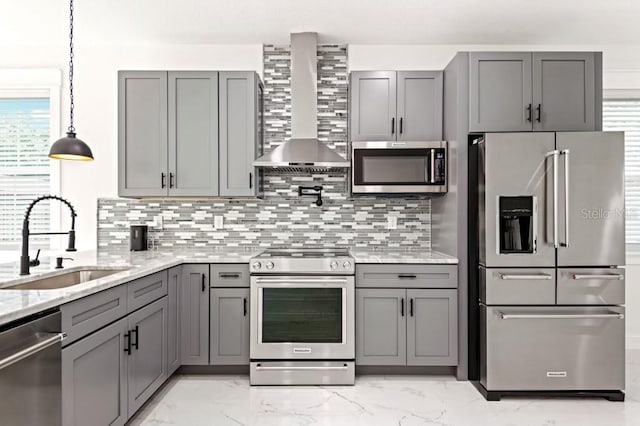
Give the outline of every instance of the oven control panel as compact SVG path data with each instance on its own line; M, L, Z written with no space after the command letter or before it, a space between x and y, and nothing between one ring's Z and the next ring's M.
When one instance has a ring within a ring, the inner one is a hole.
M263 259L256 257L250 261L250 272L254 274L329 274L352 275L356 272L353 258L347 257L302 258L271 258Z

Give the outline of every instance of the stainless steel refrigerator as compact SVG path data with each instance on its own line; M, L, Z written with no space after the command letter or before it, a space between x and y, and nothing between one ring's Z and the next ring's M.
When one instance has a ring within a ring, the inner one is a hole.
M624 286L625 279L624 198L624 139L622 132L530 132L526 133L491 133L480 136L473 143L475 170L477 234L477 306L480 388L488 399L496 399L509 394L523 392L597 394L617 401L624 398L625 353Z

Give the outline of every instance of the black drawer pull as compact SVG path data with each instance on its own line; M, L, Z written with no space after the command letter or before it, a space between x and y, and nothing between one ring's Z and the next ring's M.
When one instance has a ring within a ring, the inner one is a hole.
M399 274L398 277L400 279L415 279L418 277L414 274Z
M414 300L412 297L410 300L410 316L413 317L414 315Z
M403 318L405 314L404 311L404 298L401 298L400 303L401 315Z
M243 298L243 314L246 318L247 314L247 299L245 298Z
M219 277L223 279L237 279L241 277L241 273L227 273L221 272L223 273L219 273Z
M125 344L124 352L125 352L129 355L131 355L131 339L130 332L128 332L124 334Z
M134 343L133 341L133 334L132 336L130 340L131 340L131 345L134 349L138 350L139 348L139 327L140 326L136 325L135 329L131 331L131 333L135 333L136 338Z

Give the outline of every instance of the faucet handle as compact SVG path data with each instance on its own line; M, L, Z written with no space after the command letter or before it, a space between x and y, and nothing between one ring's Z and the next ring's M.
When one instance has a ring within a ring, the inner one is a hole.
M29 266L35 266L33 267L40 265L39 257L41 250L42 249L38 249L35 259L29 261Z

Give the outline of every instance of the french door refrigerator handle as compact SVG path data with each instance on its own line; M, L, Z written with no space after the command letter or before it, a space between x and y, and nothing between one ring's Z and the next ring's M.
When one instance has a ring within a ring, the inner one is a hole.
M568 149L564 149L559 153L564 156L564 183L565 189L564 193L565 197L565 203L564 220L565 224L564 241L561 245L563 247L569 247L569 174L570 152Z
M500 280L551 280L553 277L549 274L499 274Z
M571 277L574 280L587 280L591 279L612 280L623 280L624 276L621 274L572 274Z
M560 151L558 150L554 150L547 153L546 157L553 156L553 242L554 248L559 248L558 225L558 162Z

